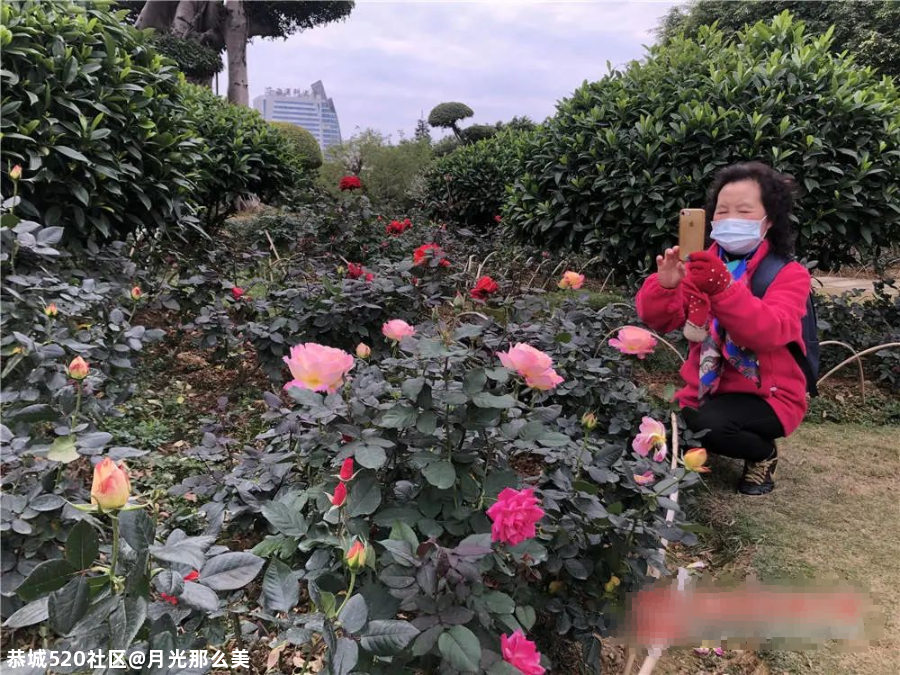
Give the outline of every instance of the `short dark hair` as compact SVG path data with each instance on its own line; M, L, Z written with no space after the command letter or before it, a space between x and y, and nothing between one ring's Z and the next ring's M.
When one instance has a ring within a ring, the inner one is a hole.
M720 191L727 184L744 180L753 180L760 186L762 202L771 225L767 234L767 238L773 251L787 257L793 255L795 238L794 226L791 219L794 201L795 184L792 177L780 173L760 162L745 162L725 167L718 172L708 194L706 207L707 233L709 235Z

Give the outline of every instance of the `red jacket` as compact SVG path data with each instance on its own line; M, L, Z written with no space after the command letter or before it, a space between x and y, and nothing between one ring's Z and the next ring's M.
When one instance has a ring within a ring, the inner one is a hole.
M725 360L717 393L749 393L761 396L770 404L782 424L786 436L792 433L800 424L807 410L806 383L804 374L786 346L795 341L805 350L801 324L811 286L810 274L803 265L792 261L778 274L761 299L754 296L747 283L768 251L770 246L765 240L748 263L747 273L740 280L721 293L711 296L711 312L737 345L754 350L759 361L761 386L743 376ZM671 289L662 288L655 272L645 281L636 298L637 314L650 328L664 334L680 328L686 323L686 302L681 286ZM698 391L700 343L691 343L689 355L680 372L686 385L675 395L680 407L698 407ZM718 252L715 243L709 251Z

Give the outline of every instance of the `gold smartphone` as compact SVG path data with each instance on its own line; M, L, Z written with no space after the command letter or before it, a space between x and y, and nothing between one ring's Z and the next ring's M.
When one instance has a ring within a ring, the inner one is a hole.
M679 226L679 239L680 257L683 261L692 253L704 250L706 237L706 213L704 209L682 209L680 213Z

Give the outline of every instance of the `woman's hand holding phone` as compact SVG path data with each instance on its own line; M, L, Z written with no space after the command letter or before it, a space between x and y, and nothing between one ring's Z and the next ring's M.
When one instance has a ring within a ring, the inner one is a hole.
M668 289L674 289L679 285L686 275L686 269L684 264L679 257L679 247L668 248L663 255L659 255L656 259L658 271L658 281L661 286Z

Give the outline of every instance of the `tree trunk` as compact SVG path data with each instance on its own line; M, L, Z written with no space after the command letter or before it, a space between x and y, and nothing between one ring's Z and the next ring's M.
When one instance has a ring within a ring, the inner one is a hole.
M243 0L227 0L228 17L226 35L226 43L229 81L228 86L228 100L233 104L249 107L249 91L246 55L248 35L248 27L244 7Z
M183 38L198 39L197 37L202 31L201 23L207 2L203 0L181 0L178 4L171 26L171 34L177 37Z
M153 28L161 32L168 32L173 18L181 3L162 0L147 0L138 17L135 23L135 27L139 29Z

